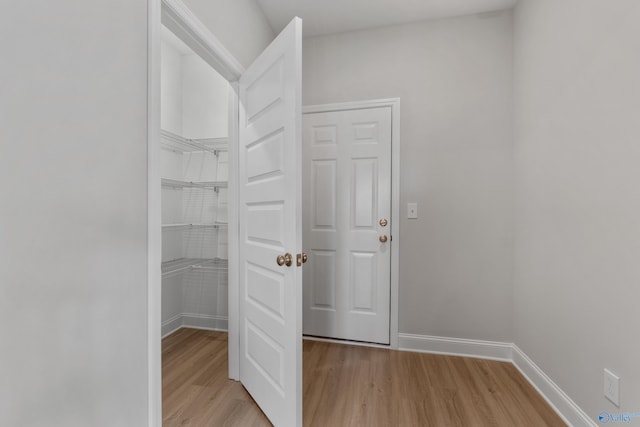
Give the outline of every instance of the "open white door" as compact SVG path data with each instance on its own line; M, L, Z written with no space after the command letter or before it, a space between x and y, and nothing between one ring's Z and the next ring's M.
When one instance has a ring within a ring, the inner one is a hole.
M276 426L302 426L302 269L297 266L296 257L302 248L301 207L301 19L295 17L291 22L239 79L239 146L240 263L239 292L240 380L270 420Z

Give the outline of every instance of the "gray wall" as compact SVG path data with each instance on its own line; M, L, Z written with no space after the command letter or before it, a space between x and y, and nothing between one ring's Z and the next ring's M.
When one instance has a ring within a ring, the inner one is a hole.
M640 324L640 261L640 24L640 4L635 0L619 0L614 3L597 0L522 0L515 13L516 175L515 338L515 343L596 421L599 411L638 411L640 407L640 341L636 338ZM603 398L603 370L607 366L621 377L620 410Z
M66 1L12 2L0 12L0 51L4 52L0 75L0 180L3 200L0 209L0 340L2 344L0 371L0 426L144 426L147 418L146 203L147 4L142 0L98 0L90 2Z
M401 183L399 332L417 334L504 341L512 341L512 89L512 22L510 12L499 15L475 16L374 29L305 39L303 49L303 105L394 97L401 97ZM419 202L419 220L406 220L406 202Z
M146 281L147 175L146 125L147 119L147 6L146 0L43 1L15 2L0 8L0 51L4 52L0 75L0 269L0 339L2 346L0 369L0 426L143 426L147 424L147 285ZM200 16L225 43L239 33L238 28L268 27L257 6L250 0L239 2L207 2L207 10L225 12L226 26L217 26L207 13ZM273 38L269 31L242 31L242 41L227 47L245 64Z

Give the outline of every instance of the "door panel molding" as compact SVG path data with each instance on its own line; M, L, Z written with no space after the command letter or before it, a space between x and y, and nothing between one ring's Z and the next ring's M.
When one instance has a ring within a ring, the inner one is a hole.
M382 99L302 106L302 114L332 112L387 107L391 107L391 147L391 213L394 220L390 222L391 252L390 337L390 348L398 349L398 299L399 277L400 209L400 98ZM321 130L322 135L318 135L318 144L335 145L335 129L329 126ZM362 143L367 144L366 137L376 130L370 127L366 127L364 122L359 134L362 138Z

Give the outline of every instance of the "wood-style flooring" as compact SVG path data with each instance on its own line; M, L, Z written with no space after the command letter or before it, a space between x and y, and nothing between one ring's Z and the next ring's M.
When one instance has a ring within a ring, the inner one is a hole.
M305 426L339 427L350 426L564 426L562 421L543 399L510 363L469 358L395 351L383 349L304 340L303 366L303 422ZM182 329L162 340L163 422L164 427L183 426L270 426L269 422L241 385L227 378L227 333Z

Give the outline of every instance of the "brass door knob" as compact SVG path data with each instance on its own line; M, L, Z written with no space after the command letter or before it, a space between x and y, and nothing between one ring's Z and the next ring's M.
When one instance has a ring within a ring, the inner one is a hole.
M386 243L388 239L386 235L382 235L379 237L379 241L382 243Z
M387 219L383 218L382 220L381 218L379 222L380 226L385 227L388 223Z
M293 259L292 255L289 253L285 253L284 258L284 264L288 267L290 267L292 265Z
M307 262L308 258L306 253L302 252L303 253L297 254L296 261L296 263L298 267L302 266L303 264Z
M292 255L290 253L286 253L283 255L278 255L276 263L280 266L287 265L285 266L289 267L292 265L293 259Z

